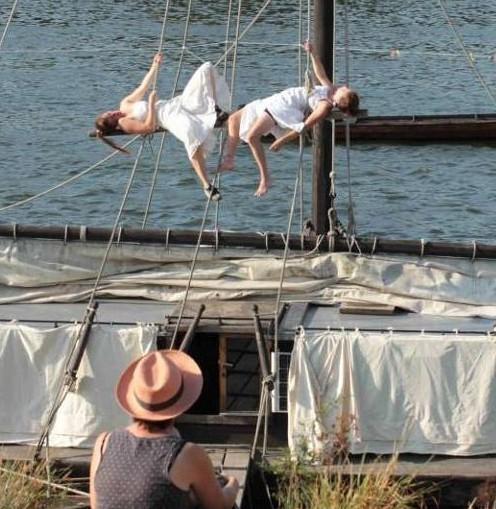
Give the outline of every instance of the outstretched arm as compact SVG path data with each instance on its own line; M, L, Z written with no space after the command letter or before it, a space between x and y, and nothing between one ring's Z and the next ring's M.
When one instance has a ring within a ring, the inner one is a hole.
M333 90L334 86L327 74L320 58L314 54L313 45L307 40L304 45L305 50L310 56L314 73L317 79L321 85L327 86Z
M308 116L304 123L304 127L302 131L312 128L316 124L328 116L332 108L330 104L326 101L322 100L318 104L314 111ZM300 133L292 130L287 133L279 138L273 143L271 145L269 149L272 151L277 151L284 145L289 142L298 138Z
M142 99L155 78L158 71L159 67L162 62L162 55L158 52L154 57L152 64L149 70L143 79L140 85L130 94L124 98L121 102L120 107L121 111L126 111L126 107L133 103Z

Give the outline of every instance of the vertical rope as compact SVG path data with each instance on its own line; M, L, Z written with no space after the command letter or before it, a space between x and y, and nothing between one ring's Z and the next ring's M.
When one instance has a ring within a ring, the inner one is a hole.
M242 7L242 0L238 0L238 4L236 28L235 34L234 47L231 69L230 95L229 100L229 111L232 111L233 103L233 99L235 91L235 84L237 65L238 46L240 30ZM214 229L217 230L218 228L220 209L220 204L218 200L216 203L216 207L214 223ZM221 184L221 173L218 171L219 165L214 178L214 183L220 190ZM223 153L224 141L224 133L222 133L220 141L221 150ZM225 66L227 62L227 53L226 55ZM228 11L231 12L231 6Z
M159 149L155 161L154 172L152 176L152 180L142 223L142 229L144 229L147 222L153 196L155 191L159 168L165 142L166 132L161 133ZM180 60L173 89L171 93L171 100L175 95L182 66L185 49L185 44L189 27L192 1L190 0L188 10L183 37L183 42ZM157 52L162 53L165 39L165 31L169 12L170 0L167 0L163 18L161 33ZM152 88L155 90L158 77L158 71Z
M348 187L348 225L347 230L348 234L354 237L356 233L356 225L354 211L352 192L351 173L351 160L350 147L351 143L350 130L350 124L347 118L345 120L345 130L346 152L347 181ZM348 4L348 0L344 0L344 37L345 59L345 82L348 87L349 85L350 76L349 37L349 25Z
M12 20L17 6L18 0L14 0L11 10L4 29L2 35L0 39L0 49L1 49L11 22Z

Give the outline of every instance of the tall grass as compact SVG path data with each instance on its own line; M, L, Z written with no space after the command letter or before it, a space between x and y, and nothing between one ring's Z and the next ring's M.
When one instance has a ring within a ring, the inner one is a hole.
M50 488L50 492L47 482L47 473L45 463L39 463L35 465L29 463L17 461L4 461L0 463L0 509L37 509L46 508L49 503L61 503L66 497L64 490ZM65 476L59 476L55 479L50 480L59 483L65 481Z
M399 477L394 474L398 459L394 455L386 466L375 469L373 473L363 473L360 466L352 468L351 464L344 464L331 466L312 467L299 462L286 459L274 468L274 473L278 479L276 497L279 507L286 509L405 509L425 507L427 497L432 490L425 485L416 481L413 476L405 476Z

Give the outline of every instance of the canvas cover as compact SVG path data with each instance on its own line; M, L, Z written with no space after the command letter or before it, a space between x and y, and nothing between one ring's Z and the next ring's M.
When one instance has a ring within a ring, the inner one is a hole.
M67 325L48 329L30 327L16 323L0 324L0 443L36 443L64 371L66 358L72 339L77 332L77 325ZM91 446L99 432L128 424L129 419L115 402L114 389L121 371L134 359L155 348L157 331L155 326L141 325L126 327L107 325L93 325L88 348L84 354L78 375L76 390L68 394L57 414L49 439L50 446L70 447L75 446Z
M489 260L471 260L452 258L427 258L400 256L361 256L349 253L301 254L292 251L286 265L282 299L288 301L301 300L326 303L357 302L389 304L415 312L448 316L473 316L496 318L496 262ZM86 300L91 292L106 248L106 243L90 242L71 242L0 238L0 303L74 302ZM101 297L143 298L171 302L182 300L189 277L194 248L178 247L167 249L162 246L126 244L116 244L111 250L97 294ZM237 299L276 299L283 261L281 252L266 253L247 249L221 249L216 251L210 247L200 249L188 300Z
M301 331L296 341L290 366L288 400L289 444L293 454L308 456L321 461L332 455L337 443L347 443L352 453L382 453L405 452L424 454L470 455L496 453L496 341L490 336L462 334L376 333L329 331L313 334Z

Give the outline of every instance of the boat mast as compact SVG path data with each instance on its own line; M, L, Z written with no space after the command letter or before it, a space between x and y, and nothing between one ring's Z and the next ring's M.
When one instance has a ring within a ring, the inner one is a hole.
M317 125L314 130L312 189L312 217L316 232L320 234L334 231L337 221L336 212L334 208L334 198L331 194L331 186L330 173L334 167L334 123L324 120ZM334 81L334 51L335 29L335 0L314 0L314 19L313 24L314 30L314 50L321 60L328 76ZM331 225L329 221L330 216Z

